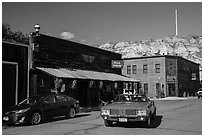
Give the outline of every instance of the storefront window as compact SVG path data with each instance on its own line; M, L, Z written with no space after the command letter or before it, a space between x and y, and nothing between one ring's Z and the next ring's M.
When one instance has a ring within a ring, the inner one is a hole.
M145 83L144 86L144 94L148 94L148 83Z

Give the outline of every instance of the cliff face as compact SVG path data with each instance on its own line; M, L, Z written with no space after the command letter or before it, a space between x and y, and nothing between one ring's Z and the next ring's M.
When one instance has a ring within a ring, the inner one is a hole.
M182 37L180 36L169 36L162 39L158 39L154 40L153 39L149 40L136 41L120 42L112 42L104 44L98 45L99 48L103 49L122 54L122 58L139 57L143 56L162 55L174 55L181 56L184 58L200 64L202 63L202 36L190 35Z

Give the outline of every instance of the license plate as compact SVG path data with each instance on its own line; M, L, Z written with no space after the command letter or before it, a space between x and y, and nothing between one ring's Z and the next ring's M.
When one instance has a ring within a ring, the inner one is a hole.
M119 118L119 122L127 122L127 118Z
M9 119L9 117L5 117L7 116L3 117L4 122L5 121L8 121Z

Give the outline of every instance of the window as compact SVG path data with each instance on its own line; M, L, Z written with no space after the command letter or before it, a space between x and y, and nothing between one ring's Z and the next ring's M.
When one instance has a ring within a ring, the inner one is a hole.
M133 74L137 74L137 65L133 65L132 68Z
M40 87L44 87L44 80L42 78L40 81Z
M161 88L160 87L160 83L156 83L156 94L159 98L160 96L160 92Z
M55 96L49 96L43 101L46 103L55 103L55 101L56 103Z
M58 102L62 102L67 101L67 98L63 97L65 96L57 95L56 97Z
M155 71L156 73L160 73L160 64L155 64Z
M147 74L148 70L148 67L146 63L144 66L143 64L143 74Z
M131 74L131 66L127 66L127 74Z
M144 94L148 94L148 83L145 83L144 86Z

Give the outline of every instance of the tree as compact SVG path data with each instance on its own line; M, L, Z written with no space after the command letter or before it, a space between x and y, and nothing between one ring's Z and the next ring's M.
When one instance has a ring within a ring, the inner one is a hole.
M7 24L3 23L2 28L2 40L13 42L17 42L27 44L29 44L29 35L27 34L24 35L23 33L19 31L15 32L12 31L9 24Z

